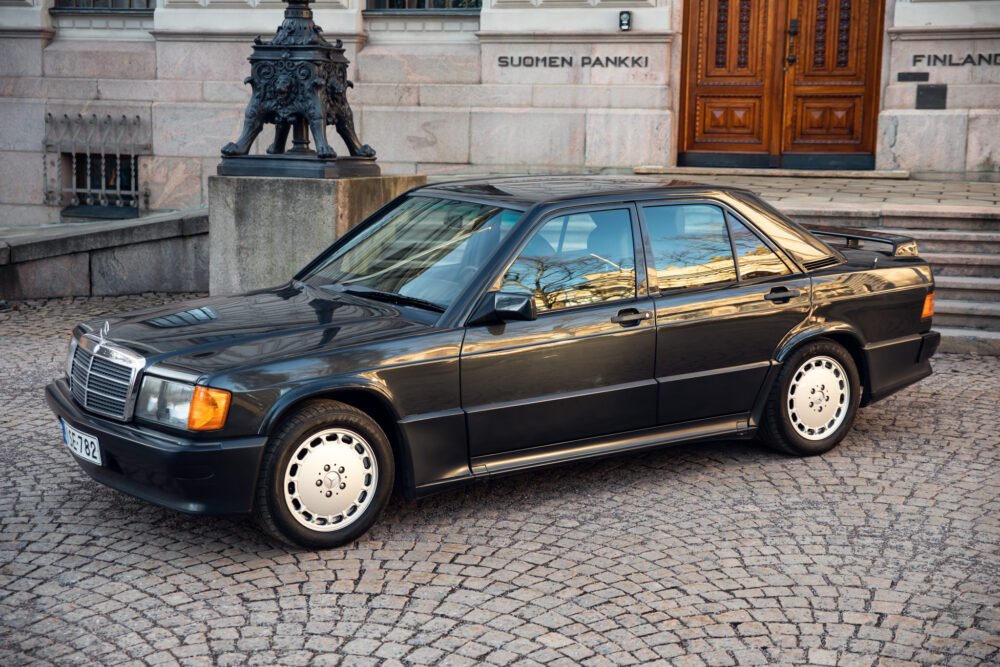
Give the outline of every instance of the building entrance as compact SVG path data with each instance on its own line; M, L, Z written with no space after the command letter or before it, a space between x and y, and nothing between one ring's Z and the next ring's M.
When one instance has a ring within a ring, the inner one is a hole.
M685 11L679 166L699 166L873 169L884 1L870 0L688 0Z

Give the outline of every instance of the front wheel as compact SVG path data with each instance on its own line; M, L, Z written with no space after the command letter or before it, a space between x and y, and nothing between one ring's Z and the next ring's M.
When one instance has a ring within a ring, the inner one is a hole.
M394 463L390 444L380 426L363 412L340 402L325 400L310 403L287 418L277 430L265 450L255 504L256 520L267 533L286 542L311 548L330 548L342 545L363 535L375 521L387 503L394 482Z
M860 402L860 384L858 372L852 357L841 345L829 340L819 340L805 344L787 359L768 400L761 429L761 437L772 448L792 455L807 456L822 454L837 445L851 428Z

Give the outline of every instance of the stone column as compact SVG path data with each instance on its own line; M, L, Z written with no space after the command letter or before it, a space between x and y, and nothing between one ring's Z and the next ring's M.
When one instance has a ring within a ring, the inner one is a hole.
M368 178L322 179L213 176L208 178L209 192L209 290L211 295L234 294L281 284L289 280L312 259L345 232L393 198L409 189L426 183L425 176L388 176Z

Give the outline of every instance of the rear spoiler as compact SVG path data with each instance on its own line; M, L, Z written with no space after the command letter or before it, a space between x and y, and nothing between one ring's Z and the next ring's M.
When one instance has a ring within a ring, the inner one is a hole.
M864 230L839 228L826 226L806 224L804 227L812 233L821 237L835 237L843 240L847 248L861 248L861 242L886 244L892 246L892 256L917 256L917 242L910 236Z

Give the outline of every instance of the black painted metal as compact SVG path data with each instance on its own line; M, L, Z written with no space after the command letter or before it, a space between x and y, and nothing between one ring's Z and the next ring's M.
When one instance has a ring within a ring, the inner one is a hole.
M672 442L753 435L780 364L803 342L823 336L849 347L864 377L864 403L874 401L929 374L938 338L921 312L926 295L935 289L929 266L922 259L865 249L843 249L834 265L808 271L798 266L787 276L660 292L655 284L637 288L637 297L538 314L537 319L473 324L467 320L539 224L560 211L627 206L637 212L635 223L643 232L642 208L649 202L700 201L731 210L762 236L793 224L755 202L750 194L707 186L663 187L652 181L550 177L546 179L496 179L430 186L419 191L422 196L480 197L506 207L513 201L527 210L462 296L443 314L309 285L307 279L237 297L219 297L108 318L112 335L146 358L149 366L197 375L200 383L232 391L233 399L225 428L211 433L191 433L143 423L119 424L85 413L68 396L64 380L48 387L49 406L72 425L97 437L120 470L81 464L97 480L159 504L191 512L243 511L255 478L260 448L285 415L313 397L336 398L381 416L385 430L396 439L399 472L409 495L419 495L480 476ZM654 314L627 327L612 320L627 309ZM776 287L800 293L782 304L765 298ZM644 265L646 233L634 233L638 266ZM208 310L214 318L176 318L176 313ZM366 233L375 218L356 226L354 233ZM163 329L165 319L185 323ZM349 233L326 253L350 241Z
M253 91L245 112L244 126L240 137L222 148L223 161L217 172L224 175L283 176L334 178L359 170L361 161L369 162L363 175L378 175L374 150L358 138L346 94L353 83L347 79L348 62L341 39L330 44L321 34L321 28L314 23L308 0L287 0L285 17L274 38L269 43L256 36L251 57L251 76L246 79ZM272 155L285 154L288 137L292 132L292 148L286 152L296 160L274 160L264 156L248 155L253 142L263 129L265 123L275 124L275 139L266 152ZM355 160L354 165L335 168L321 163L338 157L327 139L326 125L333 125ZM316 145L315 151L309 148L310 133ZM310 160L318 163L312 167L307 166Z
M943 109L947 108L947 84L919 84L917 87L915 109Z
M248 176L334 179L339 178L380 176L380 169L374 158L356 157L352 156L348 157L322 158L289 154L284 155L258 155L236 156L224 158L217 168L218 175L235 176Z
M875 166L875 156L871 154L819 153L783 153L781 157L781 167L785 169L822 170L873 170Z
M899 72L896 79L900 82L925 82L929 80L929 72Z
M778 168L780 164L778 156L760 153L720 153L686 152L679 153L677 158L678 166L737 168Z

